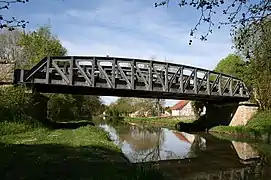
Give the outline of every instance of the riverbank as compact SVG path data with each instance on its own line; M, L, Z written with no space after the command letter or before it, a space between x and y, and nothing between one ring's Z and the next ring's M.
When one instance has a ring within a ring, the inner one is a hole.
M180 122L184 122L189 123L195 121L188 117L179 118L173 117L159 117L161 118L155 117L133 117L135 118L129 117L125 117L124 120L124 122L133 123L137 124L141 126L148 127L153 127L151 126L158 127L165 127L171 129L175 129L175 127L176 123Z
M271 111L266 111L264 112L259 112L253 116L251 120L249 121L248 122L246 126L218 126L211 129L210 130L211 134L216 134L216 136L226 136L229 138L239 140L245 140L247 141L249 139L253 141L262 141L266 143L270 143L271 141Z
M21 178L28 179L111 179L163 179L162 174L155 169L145 167L141 168L129 163L116 145L108 139L108 134L101 129L94 126L86 126L75 129L62 129L54 130L42 127L38 125L36 126L27 125L20 123L1 122L0 127L5 127L5 131L1 131L0 144L0 159L1 179L17 179Z

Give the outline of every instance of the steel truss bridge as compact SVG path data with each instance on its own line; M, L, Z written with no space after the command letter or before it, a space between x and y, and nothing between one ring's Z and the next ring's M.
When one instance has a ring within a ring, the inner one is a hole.
M32 88L37 92L54 93L86 94L93 95L131 97L153 98L172 99L207 100L240 101L248 100L249 96L248 90L242 80L228 75L200 68L177 64L150 60L109 57L98 57L65 56L61 57L46 57L29 70L16 69L14 73L14 84L22 84Z

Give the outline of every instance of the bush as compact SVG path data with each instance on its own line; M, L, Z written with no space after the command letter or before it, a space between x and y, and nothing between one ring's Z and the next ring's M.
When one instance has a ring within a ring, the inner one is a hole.
M1 87L0 90L0 116L0 120L19 121L23 120L23 119L27 118L27 112L30 105L31 100L31 95L25 93L25 88L21 87Z
M250 121L248 121L247 127L257 130L267 132L271 132L271 110L267 111L261 111L254 115Z
M51 94L47 95L49 99L48 104L48 114L49 118L55 121L67 121L85 118L89 119L93 117L92 116L96 115L101 114L104 108L102 103L99 97L97 96L78 95L62 94Z
M48 117L55 121L67 121L79 119L84 118L90 118L94 115L96 115L103 112L104 107L99 97L97 96L70 95L68 94L47 94L48 100ZM7 87L0 87L0 121L10 121L14 122L21 121L27 121L31 124L33 120L32 117L41 120L45 120L38 115L42 112L38 111L44 109L44 107L39 107L35 101L36 100L40 101L36 95L31 93L27 93L27 88L22 87L5 86Z
M70 120L75 119L76 115L76 113L78 110L78 109L75 104L75 100L71 95L59 94L52 94L48 95L49 99L48 104L48 114L49 118L55 121L64 120Z

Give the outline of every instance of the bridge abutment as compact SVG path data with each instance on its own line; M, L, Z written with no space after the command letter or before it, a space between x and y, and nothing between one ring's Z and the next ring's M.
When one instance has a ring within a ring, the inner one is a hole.
M225 126L229 125L238 108L239 105L238 102L229 103L219 102L208 102L206 106L205 123L203 122L205 125L205 129L209 129L208 130L215 126L223 125Z
M205 105L206 109L206 113L198 119L192 123L185 123L181 122L177 124L176 124L175 128L180 131L190 132L207 131L213 127L222 125L223 126L229 126L246 125L247 123L251 118L257 111L258 108L255 105L247 103L231 102L231 103L219 101L215 101L213 102L207 102Z

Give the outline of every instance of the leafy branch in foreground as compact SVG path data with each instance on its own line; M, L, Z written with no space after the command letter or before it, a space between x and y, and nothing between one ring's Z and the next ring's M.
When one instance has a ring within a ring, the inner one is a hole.
M200 17L194 28L191 29L190 36L194 37L197 30L202 23L207 23L208 27L208 31L204 34L202 34L200 38L202 41L206 41L208 36L212 33L216 22L213 21L213 17L223 15L227 17L227 21L218 22L218 30L223 25L231 25L231 33L230 35L234 36L237 29L241 27L246 27L250 25L255 23L259 23L263 21L271 16L271 1L267 0L257 0L253 1L245 0L234 0L230 3L224 0L179 0L179 6L182 7L189 6L193 7L201 13ZM155 7L168 5L170 0L164 0L159 2L155 3ZM192 41L190 38L189 44L191 45Z
M13 17L10 19L5 18L4 15L3 16L1 12L0 17L0 30L4 28L6 28L11 31L15 30L16 27L20 27L25 28L28 23L28 21L23 20L19 20L15 17ZM11 4L20 3L26 3L30 0L0 0L0 11L7 10L9 10L9 8Z

